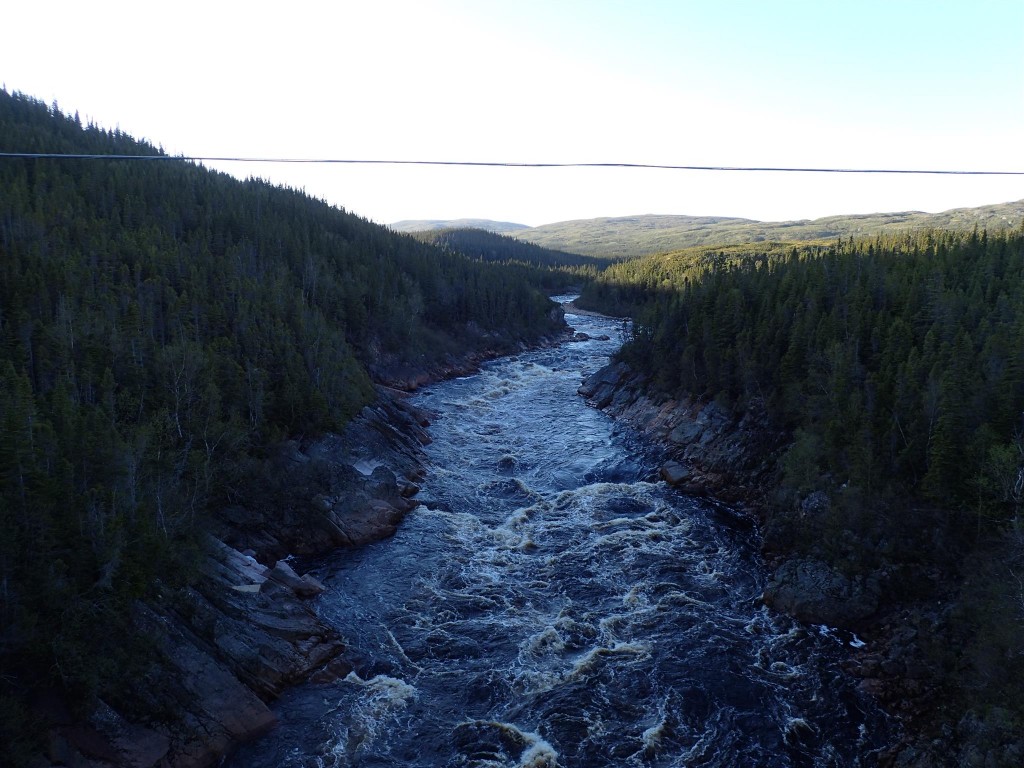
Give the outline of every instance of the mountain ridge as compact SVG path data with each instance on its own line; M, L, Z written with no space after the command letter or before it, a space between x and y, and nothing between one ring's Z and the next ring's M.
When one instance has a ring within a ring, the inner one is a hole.
M859 214L839 214L811 219L764 221L741 217L676 214L642 214L566 220L532 227L483 219L435 220L407 220L389 225L393 230L405 232L471 227L508 235L549 249L611 260L620 260L695 246L714 246L773 241L802 241L873 235L885 232L916 229L972 229L975 225L982 229L999 230L1011 229L1024 223L1024 199L1016 201L950 209L934 213L913 210Z
M617 260L676 250L694 246L713 246L774 241L803 241L874 235L886 232L937 228L967 230L977 226L981 229L1000 230L1012 229L1024 223L1024 199L975 207L956 208L936 213L916 211L885 212L865 214L841 214L819 218L772 222L733 217L648 214L557 222L515 232L512 236L549 248Z
M608 262L599 258L545 248L525 239L516 238L510 235L477 228L454 228L422 231L407 233L413 238L429 244L461 253L468 258L499 262L517 262L539 267L580 266L586 265L601 267Z
M448 229L480 229L498 234L503 234L531 228L527 225L513 222L474 218L460 218L451 220L439 219L413 220L403 220L391 223L387 225L392 231L406 233L430 231Z

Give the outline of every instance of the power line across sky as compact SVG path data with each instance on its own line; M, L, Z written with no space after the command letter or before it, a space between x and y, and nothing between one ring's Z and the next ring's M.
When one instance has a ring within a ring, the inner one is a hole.
M873 168L759 166L658 164L652 163L594 162L522 162L376 159L263 157L219 156L189 156L158 154L143 155L58 153L0 152L0 159L43 159L160 161L175 160L198 162L223 162L325 165L395 165L531 168L605 168L650 169L693 171L816 173L998 176L1024 176L1024 171L1014 170L942 169Z

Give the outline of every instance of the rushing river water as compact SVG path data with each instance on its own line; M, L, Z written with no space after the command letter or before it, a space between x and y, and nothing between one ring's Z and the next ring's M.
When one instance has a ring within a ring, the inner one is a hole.
M232 758L232 766L579 766L872 766L876 752L892 738L891 726L839 668L845 645L857 639L825 628L806 628L767 610L759 601L764 581L753 532L733 525L709 503L679 494L655 479L658 455L575 394L583 377L603 365L618 345L620 324L604 318L569 316L576 329L612 340L571 343L490 363L480 374L435 385L416 394L414 402L436 413L421 502L392 539L355 551L342 551L309 565L328 588L317 606L357 653L356 671L341 681L292 689L275 704L282 725Z

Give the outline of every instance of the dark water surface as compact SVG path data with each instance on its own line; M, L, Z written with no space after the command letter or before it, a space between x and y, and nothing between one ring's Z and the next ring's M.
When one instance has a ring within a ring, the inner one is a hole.
M729 527L711 504L675 492L654 479L658 456L575 394L582 378L604 364L619 344L620 324L603 318L569 316L569 323L592 336L608 334L612 340L574 343L496 361L478 375L439 384L416 394L415 402L437 413L421 502L393 538L356 552L340 552L309 565L329 589L318 602L319 613L338 628L362 661L345 680L289 690L275 706L282 724L266 737L240 750L231 766L854 766L875 764L874 753L892 738L891 725L838 666L850 635L800 625L768 611L758 600L765 583L752 532Z

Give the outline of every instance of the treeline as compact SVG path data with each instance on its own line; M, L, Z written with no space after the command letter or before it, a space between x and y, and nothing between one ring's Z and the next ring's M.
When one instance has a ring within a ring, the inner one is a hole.
M519 273L523 278L549 294L570 292L593 279L609 262L601 259L549 249L526 241L476 228L448 228L411 233L413 237L471 259L500 264Z
M539 267L583 266L602 268L608 264L608 260L546 248L527 241L481 229L468 228L449 228L411 233L419 240L463 254L471 258L500 263L511 262L533 265Z
M735 412L755 412L792 438L778 461L778 485L766 500L765 543L773 551L820 559L852 577L870 579L893 600L927 598L938 584L957 593L945 611L947 632L929 646L952 698L1017 724L1024 723L1020 694L1024 671L1024 519L1020 516L1024 490L1024 230L995 233L935 231L814 245L697 250L612 266L585 290L585 306L635 314L634 336L620 354L662 393L715 399Z
M869 494L906 490L941 504L1006 518L1016 513L1020 497L1017 486L1024 407L1024 233L929 233L798 248L746 256L736 261L723 252L688 261L676 276L662 269L656 286L649 280L645 288L653 298L637 316L634 339L622 355L650 374L661 389L713 396L739 409L762 404L778 425L794 432L797 440L791 453L811 463L790 462L792 480L856 487Z
M395 361L426 368L455 354L500 349L553 332L561 323L553 304L517 270L476 262L385 229L308 196L257 180L242 182L184 161L28 159L0 159L0 675L0 720L12 684L26 675L53 675L68 685L88 688L126 601L145 593L156 581L187 578L198 535L219 504L234 497L268 446L288 436L311 436L338 428L374 397L373 376ZM6 151L134 155L160 152L118 131L103 131L23 95L0 92L0 144Z
M587 284L576 302L581 307L621 317L634 316L657 297L677 292L690 283L698 281L711 272L741 265L748 262L763 262L787 256L795 247L800 254L817 252L822 243L799 244L773 242L744 244L711 248L697 247L657 254L612 264L603 271L600 277Z

